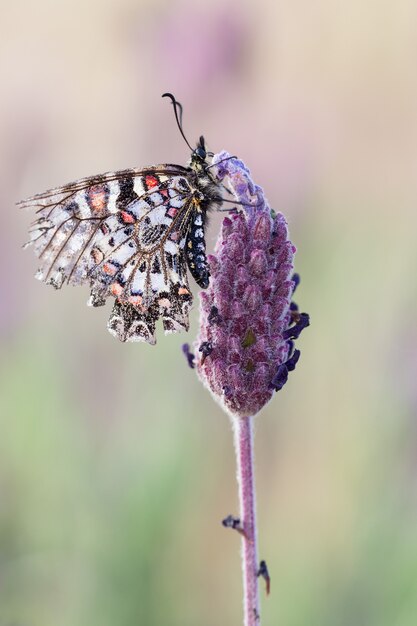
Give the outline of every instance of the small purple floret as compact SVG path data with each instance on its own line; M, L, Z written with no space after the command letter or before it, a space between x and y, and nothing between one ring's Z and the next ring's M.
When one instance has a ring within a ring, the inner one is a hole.
M286 366L288 371L293 371L295 368L300 356L300 350L296 349L291 357L285 362L285 366Z
M304 328L306 328L310 323L309 319L309 315L305 313L302 313L298 316L299 318L296 324L287 329L283 334L284 339L297 339Z
M288 379L288 367L284 364L280 364L275 375L270 384L271 388L277 391L281 390L283 386L284 386Z
M210 355L212 353L213 349L212 343L208 341L204 341L199 347L199 352L201 352L204 359Z
M194 364L195 359L195 355L190 351L190 344L186 343L182 345L182 350L187 360L188 364L191 369L195 369L195 362Z
M295 292L297 288L300 283L300 276L298 273L294 273L291 280L294 284L293 290L293 294Z
M211 324L218 324L221 322L221 318L219 314L218 309L217 307L213 305L208 316L208 322Z
M241 205L236 213L230 213L223 221L222 229L215 248L215 254L208 257L211 276L209 287L200 294L200 333L194 349L201 354L196 359L197 372L216 398L230 414L239 417L255 415L287 381L289 372L294 370L301 352L294 349L294 341L309 323L308 314L298 312L298 307L290 300L300 281L298 274L293 273L295 248L289 239L285 216L272 213L261 188L252 181L249 171L243 163L224 151L213 158L217 179L230 190Z

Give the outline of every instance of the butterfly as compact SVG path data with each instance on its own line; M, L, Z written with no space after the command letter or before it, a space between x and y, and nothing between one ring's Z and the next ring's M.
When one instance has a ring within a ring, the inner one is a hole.
M104 305L108 296L113 296L115 301L108 323L108 330L121 341L144 341L155 345L155 324L160 317L166 334L189 329L188 313L193 303L186 268L202 289L208 288L210 276L206 254L205 231L207 211L222 205L221 184L212 173L209 157L214 155L206 150L204 137L200 137L195 150L190 147L182 128L182 108L171 93L162 95L171 99L180 132L192 151L189 165L162 164L143 168L127 169L86 178L35 195L19 203L20 207L36 209L37 218L31 226L28 245L32 245L41 262L36 278L59 289L65 284L80 285L88 282L92 290L88 304L95 307Z

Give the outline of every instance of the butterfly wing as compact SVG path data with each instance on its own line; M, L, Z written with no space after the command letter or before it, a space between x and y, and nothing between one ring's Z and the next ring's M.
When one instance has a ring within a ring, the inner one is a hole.
M110 294L117 299L109 321L109 331L123 341L147 341L155 344L155 321L161 316L166 333L188 328L188 311L193 301L188 285L184 251L186 235L193 213L192 191L188 178L189 170L176 165L162 165L140 170L125 170L80 180L60 188L50 190L20 203L21 207L36 208L38 217L32 226L29 245L33 245L42 263L36 277L59 289L66 282L70 284L91 283L90 305L97 306L104 304Z
M82 179L59 188L49 190L18 203L18 207L36 209L37 218L30 228L30 241L25 245L34 245L35 251L41 262L37 277L59 289L64 283L82 284L89 281L89 271L95 264L91 252L96 242L109 232L108 218L120 212L124 206L144 192L141 178L147 174L147 170L130 169ZM167 177L187 174L187 170L179 166L162 165L153 168L155 172L166 172Z

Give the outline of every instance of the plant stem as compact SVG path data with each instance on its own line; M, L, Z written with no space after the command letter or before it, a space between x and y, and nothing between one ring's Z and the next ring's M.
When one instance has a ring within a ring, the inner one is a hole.
M244 626L260 626L259 608L258 577L257 533L255 507L254 461L253 446L253 417L245 417L243 418L233 418L235 447L237 462L237 476L239 488L240 518L244 533L242 537L242 562L243 584Z

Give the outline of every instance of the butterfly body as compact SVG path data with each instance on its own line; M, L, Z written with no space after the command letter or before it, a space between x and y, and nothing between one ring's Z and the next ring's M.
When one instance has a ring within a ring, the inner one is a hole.
M204 289L208 288L210 275L206 256L205 235L205 226L206 210L197 207L193 215L192 221L188 233L186 243L186 255L188 267L192 276L200 287Z
M199 286L205 289L209 283L209 271L205 249L205 229L207 212L222 203L219 183L209 169L202 137L187 167L169 164L158 165L140 169L129 169L83 179L37 195L22 202L21 206L37 208L37 219L32 226L29 244L33 244L41 263L36 277L58 289L64 284L78 284L89 283L91 288L90 306L102 306L110 295L116 299L109 323L109 331L123 341L144 341L155 343L155 323L160 317L166 333L189 329L188 312L192 303L192 295L188 284L187 267Z

